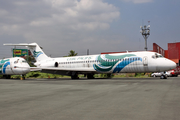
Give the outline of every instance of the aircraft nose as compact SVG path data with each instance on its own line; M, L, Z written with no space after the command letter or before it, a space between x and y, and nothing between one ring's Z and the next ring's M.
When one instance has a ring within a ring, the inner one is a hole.
M164 63L165 69L170 70L177 68L176 67L176 63L168 59L165 59L165 65Z
M26 74L30 72L30 66L27 64L19 64L21 65L17 65L15 69L17 73L18 72L20 74Z
M27 68L23 68L22 71L23 74L26 74L30 72L30 68L28 66Z
M168 68L175 69L177 67L176 63L170 60L169 61L168 66L170 67Z
M157 68L158 71L166 71L171 70L176 68L176 63L168 59L163 59L165 60L161 59L158 63Z

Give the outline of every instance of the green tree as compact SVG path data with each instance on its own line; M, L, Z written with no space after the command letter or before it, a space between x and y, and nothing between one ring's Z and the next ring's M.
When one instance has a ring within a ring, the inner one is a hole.
M79 53L74 52L76 51L70 50L69 54L68 52L68 57L73 56L75 56Z
M37 62L36 61L34 57L32 56L25 56L25 59L30 66L31 67L35 67L35 65L33 63Z

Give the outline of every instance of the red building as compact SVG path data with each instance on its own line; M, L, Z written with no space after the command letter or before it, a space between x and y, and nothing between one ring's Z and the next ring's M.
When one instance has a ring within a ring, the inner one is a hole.
M160 46L155 43L153 43L153 51L161 54L165 57L173 61L179 66L180 60L180 42L176 43L168 43L168 50L165 50L160 47Z
M161 54L165 57L175 62L177 65L176 69L172 70L172 75L174 76L178 76L180 73L180 42L176 42L178 43L168 43L168 50L165 50L160 47L160 46L155 43L153 43L153 51L156 52L160 53Z

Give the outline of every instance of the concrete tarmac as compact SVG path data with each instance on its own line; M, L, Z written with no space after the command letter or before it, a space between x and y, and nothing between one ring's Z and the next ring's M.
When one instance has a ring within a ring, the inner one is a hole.
M3 120L180 120L180 79L177 77L171 77L163 80L159 78L136 78L102 79L96 79L92 80L82 79L78 80L62 79L37 79L17 80L13 79L9 80L5 79L0 79L0 119Z

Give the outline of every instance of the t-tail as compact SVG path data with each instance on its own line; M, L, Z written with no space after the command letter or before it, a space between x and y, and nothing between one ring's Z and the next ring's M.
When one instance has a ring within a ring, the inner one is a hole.
M38 61L44 60L49 58L42 50L37 43L31 43L30 45L29 43L29 47L28 45L29 49L33 55L37 62Z
M27 46L36 60L38 62L42 60L48 59L49 58L42 50L37 43L31 43L29 44L25 43L21 43L19 44L5 44L3 45L12 46Z

